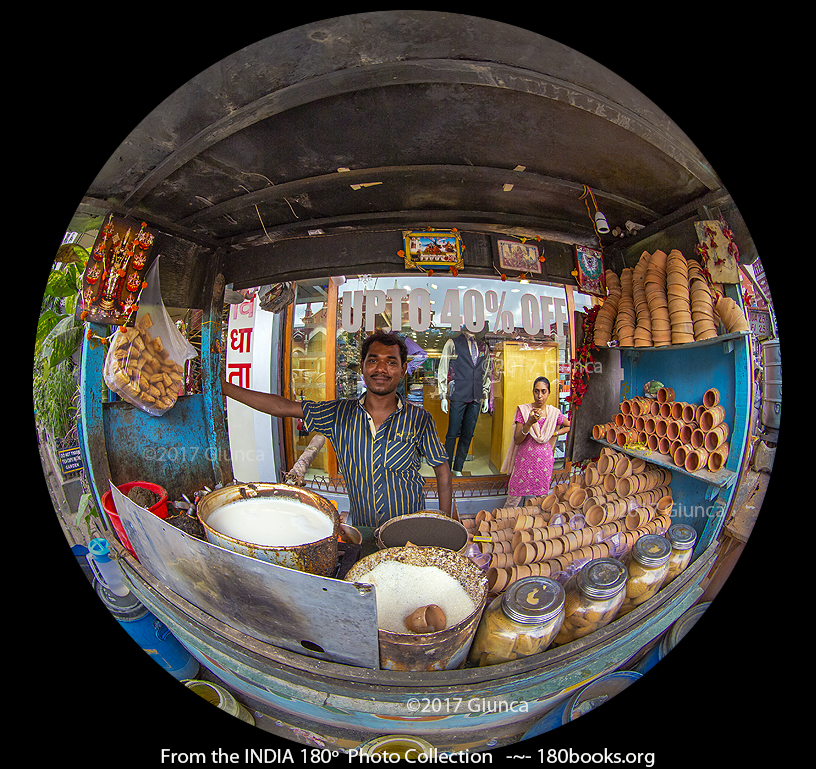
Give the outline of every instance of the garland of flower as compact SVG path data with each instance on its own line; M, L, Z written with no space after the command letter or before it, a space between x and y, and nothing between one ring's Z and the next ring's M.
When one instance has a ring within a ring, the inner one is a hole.
M580 405L588 387L588 373L590 364L594 363L594 357L592 351L597 349L594 342L594 328L596 317L601 305L589 307L583 314L583 344L576 351L576 358L571 360L572 370L570 394L566 399L570 402L569 419L572 420L574 407Z

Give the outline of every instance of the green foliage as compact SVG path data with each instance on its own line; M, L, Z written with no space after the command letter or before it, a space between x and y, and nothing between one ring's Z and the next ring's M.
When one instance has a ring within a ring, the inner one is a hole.
M64 360L52 369L45 371L42 365L35 367L33 386L34 405L37 422L48 431L55 440L63 439L73 426L75 413L77 409L75 401L78 396L78 387L73 375L73 366L69 360Z
M82 334L82 324L74 319L76 304L81 288L85 265L89 256L89 252L79 245L60 246L56 262L66 263L71 258L63 269L51 269L44 292L43 307L38 323L35 339L35 365L41 362L44 366L43 374L47 376L49 371L71 356L79 346Z
M62 439L73 426L76 409L75 400L78 394L78 388L73 373L73 366L70 359L80 345L83 331L83 324L75 320L76 303L81 289L85 265L90 253L79 245L60 246L55 263L64 264L63 269L52 269L48 277L43 297L41 314L38 320L35 339L34 374L34 403L37 421L56 439Z
M78 348L81 340L83 328L81 324L77 323L73 315L65 315L58 320L40 342L36 359L43 364L43 373L47 376L50 370L71 357Z
M86 526L89 537L92 536L91 527L91 518L101 518L95 504L92 494L88 493L81 494L75 519L77 527L83 522Z

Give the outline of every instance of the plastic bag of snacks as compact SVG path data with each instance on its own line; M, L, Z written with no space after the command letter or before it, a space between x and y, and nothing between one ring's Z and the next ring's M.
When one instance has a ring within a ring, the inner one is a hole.
M134 327L120 327L111 339L103 371L104 380L107 386L128 402L154 416L160 416L174 405L182 385L185 362L197 356L196 351L173 324L164 307L161 297L157 257L145 278L146 285L141 294Z

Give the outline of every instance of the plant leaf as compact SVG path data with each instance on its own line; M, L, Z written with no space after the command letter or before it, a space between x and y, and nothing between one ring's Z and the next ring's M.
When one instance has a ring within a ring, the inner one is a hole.
M52 270L49 275L44 294L51 296L66 297L75 293L77 289L62 271Z
M64 244L59 247L55 261L67 264L78 263L84 263L87 259L89 255L88 250L77 244Z
M62 361L72 356L80 343L82 332L82 326L75 323L73 316L65 316L54 326L42 342L40 350L41 356L45 361L48 368L53 368Z

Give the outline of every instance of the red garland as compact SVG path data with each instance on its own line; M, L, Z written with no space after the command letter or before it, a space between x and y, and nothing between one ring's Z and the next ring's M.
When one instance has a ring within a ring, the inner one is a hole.
M567 399L570 403L570 409L569 418L572 419L574 407L581 404L584 395L588 388L588 373L590 365L595 361L592 351L597 349L594 342L594 328L596 317L602 305L597 305L587 309L584 314L583 327L584 336L582 346L578 347L576 351L577 357L570 361L572 368L571 391Z

